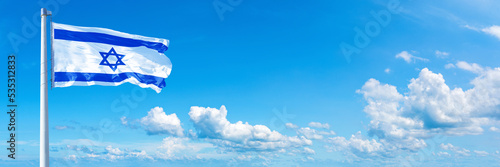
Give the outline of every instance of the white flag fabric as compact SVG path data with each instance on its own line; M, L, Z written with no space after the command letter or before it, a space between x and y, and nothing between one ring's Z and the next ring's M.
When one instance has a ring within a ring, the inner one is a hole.
M138 85L144 88L153 88L158 94L165 85L165 80L171 72L172 65L168 57L163 54L168 48L169 40L163 39L153 38L129 34L103 28L73 26L64 24L52 23L53 79L53 87L81 86L98 85L115 86L127 82Z

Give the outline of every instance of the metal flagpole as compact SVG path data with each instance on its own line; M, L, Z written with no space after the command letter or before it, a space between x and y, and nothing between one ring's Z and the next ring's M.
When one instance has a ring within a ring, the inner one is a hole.
M47 9L43 8L41 10L41 57L40 80L40 167L49 167L49 147L48 124L48 97L47 92L48 94L47 79L47 46L46 21L46 17L51 15L51 12L46 10Z

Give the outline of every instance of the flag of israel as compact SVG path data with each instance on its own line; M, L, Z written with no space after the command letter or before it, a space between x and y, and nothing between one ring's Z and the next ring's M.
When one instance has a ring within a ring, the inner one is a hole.
M138 85L144 88L153 88L158 94L165 85L165 80L171 72L171 63L168 57L163 54L168 48L169 40L163 39L153 38L129 34L103 28L83 27L52 23L53 75L53 86L58 87L99 85L114 86L127 82Z

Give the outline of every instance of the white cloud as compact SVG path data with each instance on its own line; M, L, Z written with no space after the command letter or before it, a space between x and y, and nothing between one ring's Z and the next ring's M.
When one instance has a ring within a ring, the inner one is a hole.
M290 129L294 129L298 128L298 126L292 123L286 123L285 126Z
M140 127L141 126L140 121L140 119L138 119L130 121L131 119L124 116L122 116L121 118L120 116L120 121L123 126L133 129L136 129ZM149 133L149 132L147 133L151 135L153 133Z
M188 131L188 137L195 139L199 138L198 137L197 134L194 130L190 129Z
M307 138L310 139L319 140L323 139L323 136L326 135L335 135L335 132L333 131L325 132L327 131L318 131L314 129L308 128L310 127L304 127L306 128L301 128L297 130L297 132L299 135L303 135Z
M495 25L485 28L481 29L481 31L493 36L499 39L500 39L500 26Z
M500 129L495 127L490 127L489 130L493 132L500 132Z
M145 152L147 151L141 150L130 150L126 148L122 149L109 145L104 148L104 152L96 151L88 151L76 149L73 150L77 151L81 151L86 154L82 154L77 152L78 155L83 155L81 156L77 156L74 158L81 159L82 159L86 161L91 160L98 160L96 159L115 162L113 161L128 159L128 158L141 159L139 160L148 159L153 160L153 157L152 157Z
M464 70L472 72L478 74L484 73L484 68L479 65L475 63L470 64L464 61L459 61L456 63L456 67L457 67Z
M153 158L152 157L148 155L146 151L142 150L143 151L138 152L140 151L135 152L133 151L129 153L128 157L135 157L141 159L149 159L153 160Z
M304 147L304 153L309 154L315 154L315 151L313 149L306 147Z
M331 135L335 135L337 134L333 131L318 131L317 133L321 135L326 135L324 136Z
M123 150L122 152L119 148L112 148L111 144L109 147L108 145L105 149L107 152L113 155L121 155L123 154Z
M437 155L440 156L450 157L451 155L447 152L438 152Z
M485 156L489 155L489 153L485 151L482 151L474 150L474 153L478 156Z
M451 144L452 143L445 144L441 143L443 144L440 144L440 148L446 150L451 150L455 148L456 147Z
M450 55L449 54L448 52L445 52L437 50L436 49L435 54L438 58L446 58Z
M238 155L237 159L246 161L250 161L253 157L254 156L248 155Z
M374 139L368 140L370 139L365 139L361 134L361 132L357 132L356 134L352 135L350 139L348 140L344 137L334 137L328 138L327 142L332 144L332 148L328 148L334 151L343 151L348 153L357 157L364 157L383 156L385 150L384 145L378 142Z
M423 139L416 139L411 137L407 139L401 139L397 140L391 139L385 139L385 138L377 140L373 139L369 139L360 134L362 132L357 132L356 134L351 136L349 140L343 137L329 137L326 141L333 145L326 145L327 151L343 151L346 155L355 157L356 158L374 158L381 157L390 158L395 157L402 154L409 153L415 153L419 150L423 148L427 147L427 145Z
M394 57L399 58L400 58L407 62L408 63L415 62L416 60L425 61L430 61L427 59L415 56L406 51L401 51L403 52L399 53Z
M388 74L391 72L390 68L387 68L383 71Z
M309 155L316 154L315 150L312 149L308 147L304 147L301 149L295 149L291 151L295 156L297 152L297 154L302 154Z
M78 152L89 153L93 153L94 151L93 149L89 148L88 147L84 145L80 146L76 145L67 145L64 147L53 147L50 149L58 150L60 148L62 150L66 150L66 151L70 150Z
M491 35L495 37L500 40L500 26L496 25L493 25L489 27L483 28L474 27L474 26L465 25L464 27L468 29L480 32L483 32L489 35Z
M330 128L330 125L327 123L321 124L323 123L317 122L310 122L308 125L311 127L315 128L319 128L328 129Z
M278 150L282 148L299 147L312 144L312 141L303 137L291 137L283 135L276 131L271 131L267 126L261 125L251 125L246 122L244 123L240 121L231 124L227 119L227 111L224 105L220 109L192 106L189 114L190 118L199 133L198 137L203 138L207 138L207 140L217 145L226 147L227 148L237 149L264 150Z
M74 129L74 127L68 126L54 126L54 129L58 130L73 129Z
M92 153L91 154L87 154L87 157L92 158L97 158L101 155L97 155Z
M411 80L408 86L409 92L404 96L397 91L396 87L386 84L382 85L379 81L372 79L368 80L362 88L356 92L363 94L365 99L368 103L364 110L369 116L372 119L370 123L370 133L381 138L395 138L404 139L409 137L422 138L430 137L436 134L456 135L479 134L484 130L480 127L495 119L495 115L498 115L498 107L500 103L500 69L490 70L483 75L478 77L471 82L474 87L464 92L461 88L451 89L446 85L442 75L433 73L426 68L421 71L418 78Z
M184 150L187 148L186 144L188 140L188 138L187 138L168 137L164 138L162 144L159 148L162 149L166 159L168 159L172 157L174 157L174 153Z
M440 144L440 148L444 150L447 150L452 151L458 155L463 156L470 156L470 150L467 150L467 149L455 146L451 145L453 144L447 143L449 144Z
M455 65L451 63L449 63L445 65L445 68L448 69L455 68Z
M460 88L451 89L446 85L442 75L434 73L426 68L421 70L418 78L411 79L407 92L403 94L399 93L396 87L388 84L382 84L377 80L373 79L369 79L357 93L362 94L367 103L364 109L370 119L369 128L368 132L370 136L377 136L381 145L391 151L404 150L415 151L426 146L424 140L438 134L445 135L477 135L483 132L482 126L488 125L498 120L500 113L500 68L492 69L487 68L481 75L471 81L472 88L465 91ZM460 150L457 154L464 155L468 155L470 151L466 150Z
M468 29L476 31L480 31L480 29L476 27L468 25L463 26Z
M83 161L94 160L114 161L129 160L134 160L132 161L148 159L151 160L157 159L170 160L182 160L205 159L210 159L215 156L221 156L221 154L214 151L215 147L213 144L206 142L192 139L185 137L176 137L171 136L164 138L161 142L145 143L131 143L130 145L104 142L80 142L84 140L65 141L59 144L51 144L51 147L60 149L59 152L65 149L64 155L69 153L77 155L75 158ZM62 145L64 144L78 144L76 145ZM153 153L149 155L147 152ZM221 159L225 157L217 157Z
M466 149L464 149L462 150L456 151L457 154L461 156L470 156L470 151Z
M124 116L123 116L120 118L121 122L122 125L127 125L128 123L127 118Z
M158 107L155 107L148 112L148 115L140 119L141 124L147 132L147 133L151 135L158 134L167 134L177 136L183 136L183 129L181 126L180 121L175 113L168 115L166 115L162 108Z
M69 155L64 159L72 161L76 163L79 162L77 160L77 156L75 155Z
M185 137L167 137L163 139L162 144L158 148L156 152L156 156L161 159L167 159L171 160L173 159L192 158L197 156L201 150L203 150L209 148L214 148L213 144L207 143L198 143Z

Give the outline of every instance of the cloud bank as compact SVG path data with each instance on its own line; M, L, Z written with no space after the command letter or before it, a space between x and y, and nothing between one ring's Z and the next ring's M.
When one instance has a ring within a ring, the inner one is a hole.
M177 136L181 136L185 135L183 133L184 129L181 127L181 123L179 119L175 113L168 115L163 111L163 108L157 107L155 107L148 112L148 115L140 119L140 123L144 128L149 135L161 134L165 134Z
M240 121L235 123L231 123L226 119L227 113L226 107L222 105L221 109L200 107L195 106L190 109L189 115L191 120L194 124L194 126L198 132L198 137L205 138L217 145L237 150L241 150L241 149L258 151L269 150L276 150L284 148L288 148L299 147L308 145L312 145L312 141L302 136L300 137L296 136L292 137L284 135L276 131L271 131L267 126L261 125L251 125L246 122L244 123Z

